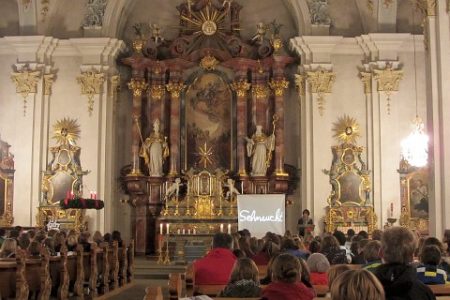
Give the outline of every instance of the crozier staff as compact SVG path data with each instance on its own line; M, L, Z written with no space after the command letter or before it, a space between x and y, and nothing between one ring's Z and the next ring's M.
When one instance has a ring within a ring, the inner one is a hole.
M305 236L305 230L308 225L313 225L313 221L311 217L310 219L310 212L308 209L304 209L306 210L303 210L302 216L298 221L299 235L301 236Z

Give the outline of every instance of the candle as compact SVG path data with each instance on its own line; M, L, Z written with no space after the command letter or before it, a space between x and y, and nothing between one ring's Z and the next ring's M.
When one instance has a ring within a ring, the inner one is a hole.
M189 228L188 230L188 235L192 234L191 233L191 230Z
M231 232L231 224L228 224L228 229L227 233L230 234Z
M196 233L196 229L194 227L193 232L194 236Z
M170 233L170 224L168 223L166 223L166 234L169 235Z
M164 234L163 233L163 223L160 223L160 235Z
M177 230L177 234L180 235L180 231L181 232L179 228Z
M184 236L186 232L184 228L182 229L182 233Z
M93 199L93 193L94 192L90 191L90 199Z
M244 194L244 183L245 182L241 181L241 194Z
M97 196L97 194L95 190L93 193L93 199L96 200Z
M222 234L224 226L223 224L220 224L220 231Z

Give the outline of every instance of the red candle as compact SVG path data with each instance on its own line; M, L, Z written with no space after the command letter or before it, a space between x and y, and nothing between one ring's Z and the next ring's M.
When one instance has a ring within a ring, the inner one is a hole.
M96 200L97 196L96 192L93 192L93 199Z

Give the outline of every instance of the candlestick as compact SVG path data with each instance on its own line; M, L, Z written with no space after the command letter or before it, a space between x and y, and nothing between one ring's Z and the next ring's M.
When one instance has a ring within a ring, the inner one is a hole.
M222 234L223 230L224 225L222 224L220 224L220 231Z
M230 234L231 232L231 224L228 224L228 232L226 233Z

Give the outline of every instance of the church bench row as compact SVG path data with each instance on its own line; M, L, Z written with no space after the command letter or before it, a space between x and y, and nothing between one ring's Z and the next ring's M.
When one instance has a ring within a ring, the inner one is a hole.
M41 251L41 258L26 258L26 253L18 249L15 259L0 259L0 295L5 298L12 297L19 300L27 300L30 293L38 294L40 299L50 299L51 293L59 299L68 299L70 289L80 300L85 297L94 298L99 294L105 294L124 285L132 280L134 263L134 241L131 241L129 247L118 248L117 243L110 246L104 243L99 246L93 243L89 252L84 252L82 246L78 245L76 252L71 255L67 255L67 251L64 246L59 256L50 256L45 247Z

